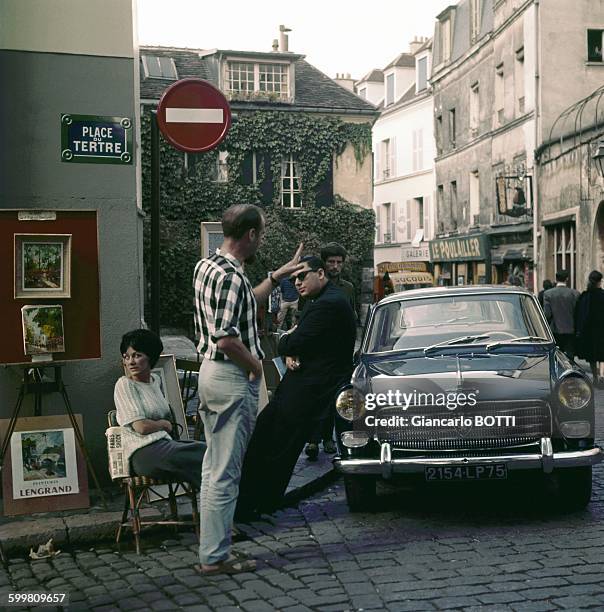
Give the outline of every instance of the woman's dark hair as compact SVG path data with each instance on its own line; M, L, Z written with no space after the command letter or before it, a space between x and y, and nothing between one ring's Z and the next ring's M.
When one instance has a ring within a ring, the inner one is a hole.
M148 355L150 366L152 369L156 364L163 349L163 344L158 335L151 331L146 329L139 329L130 331L123 335L120 346L120 351L123 356L130 346L135 350Z
M264 219L262 211L259 207L249 204L242 204L229 207L224 213L222 217L223 236L237 240L241 239L248 230L253 229L259 232L264 223Z
M598 288L598 284L602 281L603 275L598 270L593 270L588 277L588 283L587 290L593 290Z
M547 290L553 288L554 286L553 282L551 280L547 279L546 278L543 282L543 290Z

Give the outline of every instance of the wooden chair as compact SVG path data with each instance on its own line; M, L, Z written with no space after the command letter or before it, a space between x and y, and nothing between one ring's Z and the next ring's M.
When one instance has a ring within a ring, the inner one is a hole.
M198 490L193 487L191 483L156 479L144 476L131 475L129 467L123 459L123 451L120 432L122 428L117 424L116 411L112 409L108 414L108 428L106 433L108 446L109 460L109 468L112 480L120 482L124 489L124 504L122 517L116 533L116 543L120 542L122 531L126 528L131 528L134 536L137 555L141 553L140 536L142 527L156 525L167 525L176 527L186 525L193 526L196 536L199 542L199 518L197 498ZM158 519L143 519L140 514L140 510L144 505L149 503L149 491L154 492L158 499L169 503L170 511L170 520L164 520L163 516ZM188 521L179 519L176 495L180 493L189 498L192 508L192 518ZM167 488L167 492L160 490Z

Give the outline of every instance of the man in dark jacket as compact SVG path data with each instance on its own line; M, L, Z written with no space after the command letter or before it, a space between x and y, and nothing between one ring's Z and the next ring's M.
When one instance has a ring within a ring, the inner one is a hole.
M567 287L566 283L569 277L567 270L561 270L556 273L556 286L544 292L544 311L553 333L558 347L573 361L575 353L574 348L574 311L579 295L577 290Z
M355 334L355 318L347 296L326 277L324 264L318 257L308 256L299 261L304 266L295 276L295 284L298 291L307 301L297 326L280 338L278 353L286 358L287 371L266 408L260 413L244 462L237 513L240 520L252 510L271 511L279 505L301 451L316 423L329 412L338 388L351 377Z

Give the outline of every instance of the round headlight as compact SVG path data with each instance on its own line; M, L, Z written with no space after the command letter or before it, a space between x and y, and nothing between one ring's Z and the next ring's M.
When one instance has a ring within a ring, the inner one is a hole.
M558 395L560 403L565 407L572 410L584 408L590 401L592 397L592 392L590 386L584 379L577 376L569 376L560 383L558 390Z
M336 409L339 415L344 419L352 421L362 417L365 412L365 400L364 395L357 390L352 388L345 390L339 394L336 400Z

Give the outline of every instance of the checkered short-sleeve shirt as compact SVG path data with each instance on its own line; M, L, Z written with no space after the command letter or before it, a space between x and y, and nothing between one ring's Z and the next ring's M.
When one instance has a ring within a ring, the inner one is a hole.
M193 282L196 308L195 319L196 328L200 335L198 350L205 358L215 360L228 360L227 356L219 351L216 343L220 338L229 336L238 337L256 358L261 359L265 356L260 346L257 325L257 305L251 284L243 272L242 264L233 255L217 253L199 261L196 265Z

